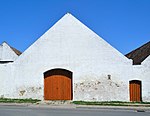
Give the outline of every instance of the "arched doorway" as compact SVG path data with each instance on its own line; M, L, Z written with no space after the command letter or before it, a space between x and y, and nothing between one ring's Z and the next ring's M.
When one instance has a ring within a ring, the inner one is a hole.
M45 72L44 75L44 99L47 100L72 100L73 96L72 91L72 72L68 70L64 69L59 69L59 68L57 69L53 69Z
M138 102L142 101L142 96L141 85L141 81L137 80L132 80L129 82L130 96L130 101L133 101Z

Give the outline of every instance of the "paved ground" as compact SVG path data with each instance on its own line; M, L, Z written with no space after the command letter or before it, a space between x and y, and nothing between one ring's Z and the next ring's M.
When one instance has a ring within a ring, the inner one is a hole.
M106 109L113 110L121 110L136 111L142 111L140 112L145 111L150 112L150 107L146 107L141 105L142 106L136 107L138 106L134 107L136 106L106 106L90 105L83 105L67 104L49 104L45 103L47 104L43 103L38 104L26 103L0 103L0 106L15 106L22 107L37 108L47 108L58 109L56 108L63 109L92 109L90 110L95 109L99 110L97 109L108 110Z
M85 108L77 108L71 107L73 108L66 107L64 108L59 106L55 107L51 106L47 107L40 106L35 106L15 105L2 105L1 103L0 108L0 116L150 116L150 112L149 111L143 112L138 112L135 110L123 110L105 109L90 109L83 107Z

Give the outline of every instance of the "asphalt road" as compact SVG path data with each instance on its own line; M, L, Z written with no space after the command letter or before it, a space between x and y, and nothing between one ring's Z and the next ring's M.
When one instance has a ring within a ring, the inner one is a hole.
M18 107L20 106L0 106L0 116L150 116L150 112L136 112L136 111L116 110L99 109L87 109L83 108L85 109L80 108L74 109L69 109L47 108L32 107L22 106Z

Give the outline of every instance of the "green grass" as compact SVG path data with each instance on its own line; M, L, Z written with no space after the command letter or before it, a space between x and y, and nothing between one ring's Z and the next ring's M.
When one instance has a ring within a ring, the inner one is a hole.
M83 105L97 105L110 106L138 106L142 105L148 107L150 107L150 102L129 102L115 101L106 101L98 102L92 101L94 102L84 101L73 101L74 104Z
M32 98L28 99L16 99L4 98L0 98L0 103L35 103L41 101L37 99L30 99Z

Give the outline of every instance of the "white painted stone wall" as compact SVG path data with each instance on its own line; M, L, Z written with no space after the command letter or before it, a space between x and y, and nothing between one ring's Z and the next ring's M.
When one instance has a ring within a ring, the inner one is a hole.
M0 61L13 61L17 59L18 57L18 56L10 47L6 42L3 42L0 46Z
M14 69L12 64L14 63L2 63L2 61L13 61L17 59L18 57L18 56L11 48L6 42L3 42L0 46L0 97L8 97L10 98L14 96L13 94L14 90L13 88L15 88L14 80L15 76L14 78L13 73L14 72L13 69Z
M149 56L145 59L146 60L142 62L142 64L144 69L142 73L144 75L142 75L144 79L143 79L145 82L143 86L143 88L146 88L144 89L143 90L143 100L146 101L150 101L150 88L149 90L150 86L150 56Z
M138 75L144 70L143 67L136 68L132 66L132 61L128 59L105 41L84 25L70 14L67 14L60 20L51 28L34 43L17 59L14 61L13 65L8 66L13 72L9 75L5 75L5 78L13 77L13 85L11 89L13 92L13 94L5 94L4 97L7 97L11 96L15 98L30 98L43 99L44 94L43 90L44 84L44 78L43 73L51 69L57 68L61 68L69 70L73 72L73 100L100 101L129 101L129 81L136 78L141 79L141 78L147 80L144 76L142 77ZM146 97L148 84L142 87L144 92L146 88L146 93L143 93L145 97L144 100L150 101L150 98ZM110 75L111 79L108 79L108 75Z
M135 76L133 77L137 80L141 80L142 82L142 100L145 101L150 101L150 88L149 90L150 86L150 56L148 56L142 63L141 65L136 65L134 66L134 70Z
M11 98L13 95L14 90L13 89L15 86L14 81L14 77L12 76L13 70L12 63L9 63L5 64L0 64L0 96L1 98L6 97L7 97Z
M43 35L32 45L14 62L15 70L14 77L16 78L15 82L17 85L16 92L16 96L21 98L28 97L43 99L43 81L44 83L43 73L48 70L56 68L63 68L69 70L73 72L73 100L101 100L105 101L110 100L116 100L127 101L129 100L128 89L128 82L127 78L131 77L127 70L132 70L132 62L102 39L92 31L85 26L76 19L71 15L67 14L59 21L49 30ZM20 96L20 91L24 91L23 95ZM111 75L111 80L108 80L108 75ZM94 86L92 85L95 83L99 83Z

